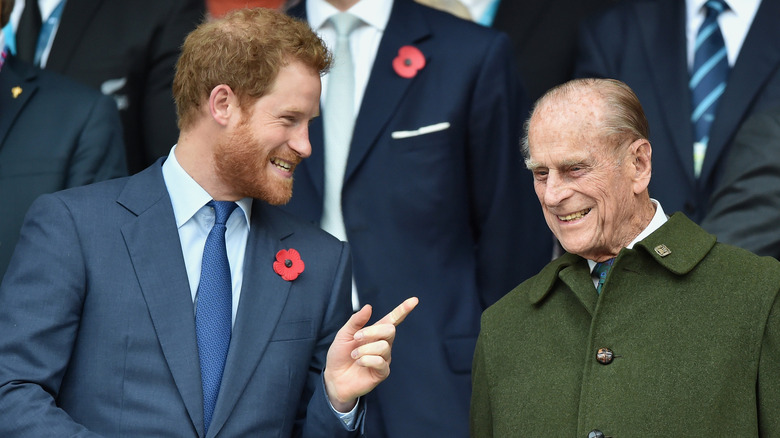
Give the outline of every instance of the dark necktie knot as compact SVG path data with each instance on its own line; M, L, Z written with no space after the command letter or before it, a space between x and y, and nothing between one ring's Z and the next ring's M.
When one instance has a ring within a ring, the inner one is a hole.
M597 291L600 294L607 277L607 275L613 264L615 259L613 258L602 262L596 263L593 271L593 275L597 276L598 280Z

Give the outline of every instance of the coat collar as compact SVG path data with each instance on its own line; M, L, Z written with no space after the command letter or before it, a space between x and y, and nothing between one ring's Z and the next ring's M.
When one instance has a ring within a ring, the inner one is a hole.
M683 214L677 212L664 225L634 246L634 251L645 251L653 261L675 275L684 275L692 271L707 255L715 245L716 238L702 229ZM568 252L544 267L540 273L528 280L527 286L529 300L534 304L539 304L556 286L559 280L568 285L588 308L594 308L597 297L593 290L593 285L586 259ZM629 250L624 248L619 254L613 266L619 267L624 254Z

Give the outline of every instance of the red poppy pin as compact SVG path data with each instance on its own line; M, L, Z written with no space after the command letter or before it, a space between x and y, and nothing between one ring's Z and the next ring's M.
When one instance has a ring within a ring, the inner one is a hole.
M407 45L401 47L398 52L398 56L393 61L393 68L398 75L404 78L413 78L425 65L425 58L422 52L414 46Z
M283 249L276 253L276 259L273 264L274 271L286 281L294 281L304 270L305 266L297 250L291 248L288 250Z

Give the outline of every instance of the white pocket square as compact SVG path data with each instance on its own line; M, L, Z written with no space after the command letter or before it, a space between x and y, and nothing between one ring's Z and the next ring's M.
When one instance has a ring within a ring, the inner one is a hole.
M391 137L394 139L400 139L423 135L444 130L448 129L450 126L450 122L443 122L439 123L422 127L415 130L405 131L396 131L391 133Z

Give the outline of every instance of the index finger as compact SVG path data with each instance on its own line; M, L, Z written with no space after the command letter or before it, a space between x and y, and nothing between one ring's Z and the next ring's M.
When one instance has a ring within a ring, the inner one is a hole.
M419 301L417 297L412 297L407 299L402 303L395 308L388 314L376 323L379 324L384 324L389 323L398 326L414 308L415 308Z

